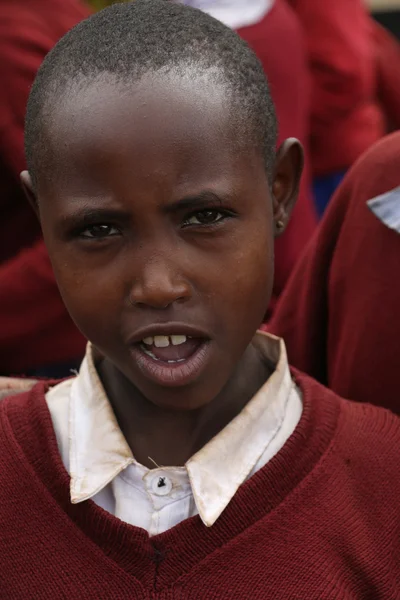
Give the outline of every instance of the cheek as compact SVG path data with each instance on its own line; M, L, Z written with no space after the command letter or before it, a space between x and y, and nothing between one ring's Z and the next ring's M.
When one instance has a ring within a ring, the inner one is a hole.
M237 241L237 243L232 245L231 250L226 260L216 261L217 267L214 272L214 279L215 299L219 304L224 314L230 317L237 328L245 327L247 322L250 329L258 328L264 317L271 296L274 274L273 241L272 237L267 230L259 230L256 236L251 239Z
M62 255L58 254L59 258L53 265L56 278L63 300L73 320L85 336L95 343L99 336L108 335L109 331L117 332L119 328L119 319L123 302L123 291L121 287L121 280L118 276L118 269L106 266L101 269L85 268L74 261L66 259L62 260Z
M273 260L273 253L270 248L261 246L259 247L250 249L243 258L242 262L238 261L235 280L236 294L237 292L239 306L245 307L249 310L260 310L264 312L269 301L272 289L274 273Z

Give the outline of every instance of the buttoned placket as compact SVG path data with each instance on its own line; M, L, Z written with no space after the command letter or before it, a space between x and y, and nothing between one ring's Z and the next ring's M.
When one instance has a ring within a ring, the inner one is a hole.
M167 526L171 527L180 521L180 514L187 514L188 509L187 504L191 502L192 496L189 478L185 468L150 469L143 477L143 482L153 509L151 517L150 535L157 535L166 529L166 521L168 521Z

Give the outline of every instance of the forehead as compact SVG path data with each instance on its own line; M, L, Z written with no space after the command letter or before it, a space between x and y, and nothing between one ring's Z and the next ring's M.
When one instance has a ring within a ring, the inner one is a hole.
M240 117L232 104L231 94L217 73L169 72L147 75L134 84L103 75L94 80L73 86L52 111L51 117L45 129L47 156L54 177L63 179L65 183L73 181L73 173L99 180L106 175L109 166L120 171L122 177L131 177L133 171L143 177L163 171L167 171L190 176L193 171L199 173L203 171L225 173L241 170L242 178L248 171L249 177L254 177L253 169L264 168L262 154L248 145Z
M73 85L52 110L52 116L46 127L46 132L51 141L63 139L74 146L90 146L99 141L112 140L117 136L122 143L128 138L132 139L132 133L142 144L165 133L172 142L194 136L200 140L209 140L222 135L226 141L233 137L235 124L238 119L233 114L229 93L226 87L211 74L195 75L180 75L173 73L148 75L138 82L133 84L110 76L103 75L92 81L79 85Z

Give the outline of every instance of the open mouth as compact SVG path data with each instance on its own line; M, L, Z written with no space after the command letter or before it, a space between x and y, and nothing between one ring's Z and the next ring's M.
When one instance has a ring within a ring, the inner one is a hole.
M173 335L169 336L161 335L144 338L140 344L143 351L154 360L166 362L172 364L183 362L192 356L202 342L201 338L195 338L184 335Z
M211 340L177 333L170 335L157 335L145 337L132 346L132 352L140 369L146 377L161 385L168 386L181 386L193 382L199 375L207 360Z

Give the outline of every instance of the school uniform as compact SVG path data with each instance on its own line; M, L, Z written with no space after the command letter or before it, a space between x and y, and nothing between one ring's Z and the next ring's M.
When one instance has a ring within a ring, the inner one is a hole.
M400 551L398 497L400 490L397 449L400 441L400 421L388 411L344 401L306 376L289 370L283 341L258 333L253 341L276 370L236 418L180 468L160 466L150 470L136 462L120 430L99 379L90 346L79 376L50 388L40 383L31 392L4 399L0 405L0 506L1 592L9 600L36 598L175 599L295 599L313 600L397 598L400 567L397 557Z
M288 0L303 26L306 37L310 72L312 80L311 109L311 127L310 148L317 207L319 214L323 213L332 194L348 169L369 147L385 134L386 128L384 115L378 101L377 57L370 16L364 2L360 0L338 0L332 1L310 0Z
M377 69L377 77L378 99L386 118L387 131L393 131L400 128L400 74L397 66L400 59L400 41L386 29L378 24L376 21L371 19L371 33L374 44Z
M0 7L0 180L0 202L2 218L0 225L0 264L14 256L23 248L28 247L40 236L40 225L23 193L19 180L20 172L26 168L24 149L24 125L26 106L31 86L42 61L46 55L61 37L81 20L90 15L89 7L77 0L29 0L2 0Z
M0 312L1 316L0 335L0 375L27 375L56 378L68 376L71 367L78 368L85 351L86 341L71 319L61 298L44 241L40 239L35 245L22 251L13 259L0 266Z
M367 152L355 165L333 199L316 235L297 266L268 327L271 332L284 336L291 364L309 374L342 396L354 400L380 405L400 414L400 400L398 390L398 370L400 346L400 321L398 317L400 302L399 268L400 260L400 173L399 168L400 134L396 133L383 139Z
M40 65L45 56L66 32L91 13L85 3L78 0L3 0L0 5L0 207L2 218L0 224L0 312L1 316L0 337L0 374L26 373L42 366L66 363L83 356L84 342L67 313L57 288L41 235L39 222L23 193L19 178L20 172L26 168L24 149L24 125L26 106L30 89Z

